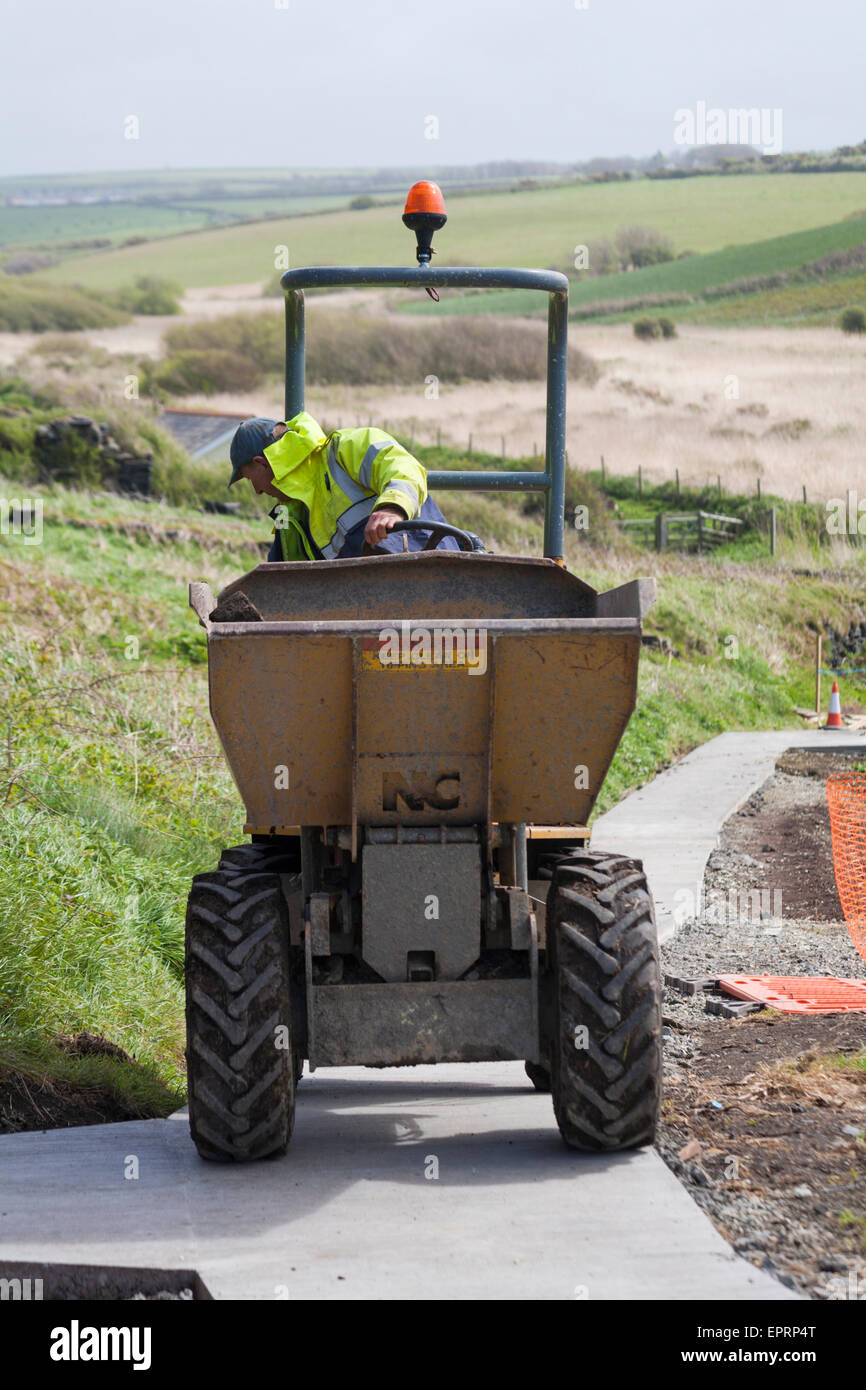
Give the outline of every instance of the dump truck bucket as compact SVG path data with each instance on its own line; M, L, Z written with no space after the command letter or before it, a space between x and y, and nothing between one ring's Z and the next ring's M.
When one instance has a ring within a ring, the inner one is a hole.
M585 824L634 705L642 618L654 595L653 581L636 581L601 595L553 562L445 552L304 564L263 564L222 590L219 601L241 591L261 615L261 622L212 622L217 604L205 584L191 585L191 603L207 633L211 714L247 812L248 833L285 836L300 826L349 827L356 848L358 825Z

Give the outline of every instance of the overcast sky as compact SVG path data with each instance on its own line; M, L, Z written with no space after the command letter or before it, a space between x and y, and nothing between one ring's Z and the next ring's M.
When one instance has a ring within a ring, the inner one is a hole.
M279 0L0 0L2 55L0 174L165 168L431 165L515 158L563 161L674 149L674 112L695 106L781 108L784 150L823 149L865 138L866 6L860 0L576 0ZM124 139L124 121L136 115L141 138Z

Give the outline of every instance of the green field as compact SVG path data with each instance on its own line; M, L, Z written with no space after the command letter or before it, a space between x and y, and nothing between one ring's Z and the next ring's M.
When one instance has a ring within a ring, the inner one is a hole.
M118 203L32 207L0 206L0 247L7 251L43 244L51 248L76 240L98 237L120 242L130 236L160 237L204 228L214 224L268 216L292 216L309 211L346 205L346 195L311 196L281 201L275 197L224 199L217 201L178 200L170 204Z
M214 218L229 215L238 219L290 217L309 212L326 211L346 206L349 199L347 194L313 194L287 198L271 195L263 195L226 198L217 200L193 199L180 201L175 205L200 213L208 213Z
M194 209L182 211L172 207L147 206L131 203L113 203L98 205L79 205L31 207L0 206L0 246L7 250L44 243L53 246L60 243L89 238L110 238L116 242L133 235L156 236L194 228L203 224L201 213Z
M837 325L842 309L850 307L866 308L866 273L842 275L838 278L789 285L749 295L722 299L715 302L677 308L675 316L679 320L691 320L706 324L720 324L754 325L770 323L789 327Z
M450 200L448 224L435 239L443 263L561 266L572 262L575 246L613 235L621 225L646 224L671 237L677 251L716 252L732 247L826 226L829 208L836 220L866 208L866 179L854 172L811 176L765 175L566 186L515 193L469 194ZM394 206L281 219L253 225L213 229L182 237L168 237L154 244L95 253L75 258L75 281L96 289L115 288L141 274L161 275L193 287L265 280L273 271L275 245L288 244L291 264L412 264L413 242ZM41 275L63 279L69 272L59 266Z
M304 213L348 206L364 171L194 170L168 170L143 173L42 176L0 178L0 247L8 251L35 246L57 247L63 243L92 238L108 238L116 244L131 236L155 237L257 218L293 217ZM71 202L63 205L11 206L8 199L23 197L114 197L119 201L98 203ZM396 197L400 190L381 189L371 172L376 197ZM340 192L339 184L349 182L351 186Z
M611 302L612 306L646 297L681 294L699 298L711 288L745 279L791 271L827 256L866 244L866 215L761 241L728 247L720 251L678 259L634 271L585 279L571 285L569 296L570 311ZM863 300L863 274L848 269L819 280L693 304L673 303L667 310L679 320L734 324L772 322L832 321L838 309ZM419 302L403 305L404 312L418 314L449 312L458 316L494 312L512 314L545 313L540 295L525 291L494 291L445 296L438 307ZM615 322L634 318L638 307L612 308L610 314L593 316Z

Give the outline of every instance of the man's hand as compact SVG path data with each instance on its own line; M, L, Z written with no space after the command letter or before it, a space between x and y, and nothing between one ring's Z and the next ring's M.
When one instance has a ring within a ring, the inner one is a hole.
M406 519L404 513L395 506L387 505L372 512L368 520L365 530L365 540L371 546L381 542L398 521Z

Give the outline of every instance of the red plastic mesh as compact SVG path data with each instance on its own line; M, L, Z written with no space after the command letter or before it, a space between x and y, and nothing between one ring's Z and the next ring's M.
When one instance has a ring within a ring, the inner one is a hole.
M831 825L835 877L840 900L853 943L860 955L866 960L866 775L842 773L829 777L826 786Z

